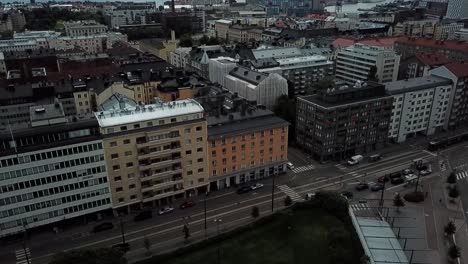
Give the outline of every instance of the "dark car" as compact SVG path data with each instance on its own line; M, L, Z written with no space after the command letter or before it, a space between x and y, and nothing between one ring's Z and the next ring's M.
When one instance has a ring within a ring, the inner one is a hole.
M113 224L109 222L105 222L105 223L100 224L96 226L93 228L93 232L95 233L107 230L113 229L114 225Z
M428 165L426 164L421 164L423 165L418 165L417 168L417 170L421 171L422 170L427 170L428 169Z
M238 195L239 194L248 193L250 190L251 192L251 187L249 186L245 186L241 187L236 191Z
M344 191L340 194L343 196L347 198L348 199L352 199L353 197L353 193L350 191Z
M152 211L150 210L146 210L148 211L143 211L138 214L134 217L134 221L136 222L141 221L152 218Z
M180 209L184 209L192 207L196 205L196 203L195 202L190 200L191 201L187 201L183 203L180 205Z
M111 248L116 249L123 252L128 252L130 250L130 246L129 243L121 243L117 244L111 246L113 247Z
M369 188L368 184L366 183L358 183L360 184L356 185L355 189L358 191L361 191Z
M370 161L368 162L375 162L381 159L382 157L382 155L380 154L376 154L369 156L368 160Z
M391 179L395 178L399 178L403 175L402 174L401 172L392 172L394 173L390 173L389 178Z
M400 177L398 178L393 178L391 179L391 183L397 185L395 184L400 184L404 183L404 178Z
M404 169L402 172L403 175L414 174L414 171L411 169Z
M376 180L380 183L382 183L387 182L391 179L386 175L382 176L381 176Z
M371 191L376 192L381 190L385 187L384 186L383 184L376 184L370 187Z

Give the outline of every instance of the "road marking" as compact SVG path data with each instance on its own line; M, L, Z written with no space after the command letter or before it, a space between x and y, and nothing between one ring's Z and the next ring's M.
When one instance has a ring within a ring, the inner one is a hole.
M28 262L28 259L31 260L31 256L30 251L28 247L24 248L26 249L19 249L15 251L16 261L17 264L24 264Z
M423 152L427 153L435 157L437 157L437 154L434 153L427 150L423 150Z
M345 166L341 164L338 164L334 166L341 170L345 170L348 168L346 167Z
M456 174L456 176L457 180L461 180L467 177L468 177L468 173L467 171L463 171Z
M359 203L357 204L350 204L350 206L353 211L357 211L370 209L370 207L366 204Z
M315 166L313 165L307 165L303 166L297 167L291 170L295 173L298 173L307 171L315 169Z
M397 188L405 185L405 183L397 185L387 188L385 189L388 190L389 190Z
M295 191L288 186L286 185L278 185L277 187L288 196L293 200L291 201L304 201L304 199Z

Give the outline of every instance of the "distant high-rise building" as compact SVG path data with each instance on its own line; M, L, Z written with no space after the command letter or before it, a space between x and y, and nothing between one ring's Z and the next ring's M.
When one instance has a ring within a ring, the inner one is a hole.
M448 5L446 17L452 19L468 18L468 0L448 0Z

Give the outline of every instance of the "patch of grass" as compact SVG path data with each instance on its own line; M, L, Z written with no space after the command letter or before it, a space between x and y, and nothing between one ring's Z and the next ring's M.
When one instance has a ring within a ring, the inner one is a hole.
M189 253L176 256L157 263L160 264L191 264L195 263L214 264L218 263L218 244L220 249L220 258L222 264L267 263L271 264L294 263L307 263L328 264L341 263L358 264L362 251L361 246L355 236L354 228L336 217L319 208L295 208L276 215L272 220L238 234L218 243L213 243ZM149 260L144 263L154 263Z

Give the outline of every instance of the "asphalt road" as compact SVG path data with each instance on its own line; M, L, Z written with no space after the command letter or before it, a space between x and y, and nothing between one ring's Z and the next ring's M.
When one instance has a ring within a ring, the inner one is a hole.
M304 197L306 193L312 192L325 188L341 190L354 190L355 183L362 182L375 182L377 177L391 172L408 168L416 158L423 158L436 164L435 154L422 150L411 149L405 152L398 152L394 155L387 155L380 161L373 163L364 162L354 167L345 167L337 164L318 165L305 158L301 158L299 153L294 152L295 159L299 161L296 167L304 170L289 171L288 174L276 177L275 182L274 208L280 208L286 195L282 186L289 186L287 193L291 197L291 192L299 197ZM177 209L171 214L160 216L155 216L151 219L136 223L129 216L123 220L126 240L131 246L131 251L127 253L130 260L139 259L144 252L143 241L146 236L150 240L153 248L156 252L162 252L183 245L183 238L182 227L185 221L189 224L193 239L202 238L205 234L205 225L203 205L203 197L198 197L197 206L183 210ZM214 219L222 219L220 231L252 221L250 213L253 206L258 206L262 214L267 214L271 212L271 196L272 182L270 178L261 182L265 185L262 189L242 195L236 194L234 188L211 193L207 200L207 236L216 235L218 227ZM90 232L95 223L77 227L69 231L58 234L47 233L36 234L27 242L27 246L30 251L33 264L40 264L47 263L54 254L61 251L80 248L86 248L107 247L121 242L121 237L117 219L113 219L115 229L94 234ZM21 243L14 243L0 248L0 257L2 264L16 263L16 251L21 250ZM355 192L355 199L378 197L378 193L368 191ZM386 190L392 193L405 188L403 185L395 186L388 184Z

